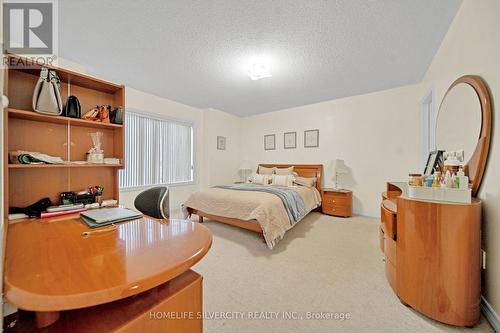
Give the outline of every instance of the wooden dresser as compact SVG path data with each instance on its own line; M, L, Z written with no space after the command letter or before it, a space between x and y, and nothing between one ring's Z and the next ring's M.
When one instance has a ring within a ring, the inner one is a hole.
M405 183L388 183L386 192L382 194L380 237L380 246L385 258L385 270L388 282L403 304L407 305L431 318L448 324L460 326L472 326L480 319L480 247L481 201L474 197L471 204L459 204L418 200L405 197Z
M322 196L322 212L329 215L345 217L352 217L352 191L341 189L325 188L321 190Z

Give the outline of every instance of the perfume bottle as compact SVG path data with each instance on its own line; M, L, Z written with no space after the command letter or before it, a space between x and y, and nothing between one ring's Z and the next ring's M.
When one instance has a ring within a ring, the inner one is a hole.
M446 189L447 188L453 188L453 183L454 183L450 170L447 170L445 176L445 180L444 180Z
M458 184L457 188L464 190L469 188L469 177L464 174L463 168L460 168L458 173L457 174L456 179L458 179Z
M437 171L434 174L434 180L432 186L433 188L437 188L441 186L441 172Z

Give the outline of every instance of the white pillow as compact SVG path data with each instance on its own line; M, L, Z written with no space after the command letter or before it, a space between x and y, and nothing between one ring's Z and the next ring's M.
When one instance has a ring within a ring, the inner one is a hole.
M272 175L272 181L271 185L278 186L282 186L289 187L293 186L294 176L292 175Z
M297 176L296 178L295 176L294 182L295 184L308 187L314 187L316 184L317 179L314 177L309 178Z
M294 168L292 165L291 167L285 168L276 168L275 170L275 174L280 175L292 175L293 173Z
M258 172L259 174L270 175L274 174L276 168L272 167L273 168L262 167L264 166L259 166L258 168Z
M268 185L270 180L271 175L259 174L255 173L252 175L251 182L254 184Z

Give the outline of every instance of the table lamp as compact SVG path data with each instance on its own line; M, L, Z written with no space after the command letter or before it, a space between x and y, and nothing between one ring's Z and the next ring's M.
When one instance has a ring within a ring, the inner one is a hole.
M335 189L341 189L341 187L339 185L339 179L338 181L339 175L340 175L349 173L348 172L348 170L346 166L345 165L344 160L340 159L336 159L335 158L334 163L333 171L335 175Z
M252 169L252 165L248 160L244 160L241 164L239 168L239 169L242 173L243 174L245 179L245 183L249 182L248 181L248 174L249 170L251 173Z

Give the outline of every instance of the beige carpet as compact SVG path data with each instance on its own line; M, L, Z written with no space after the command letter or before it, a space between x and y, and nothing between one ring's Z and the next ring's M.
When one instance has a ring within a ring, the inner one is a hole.
M312 213L291 230L273 251L268 250L257 234L230 226L208 221L204 224L214 233L213 245L207 256L193 268L204 276L204 310L213 318L204 321L205 332L411 332L445 332L468 330L441 324L429 319L402 305L392 291L385 278L382 256L378 246L377 219L362 217L346 219L329 217L318 213ZM320 312L333 316L337 313L349 313L350 319L341 321L332 319L314 320L300 319L308 315L307 312ZM483 316L473 330L479 332L494 332ZM255 319L248 319L250 312L267 312L252 315ZM285 313L297 319L283 319ZM273 319L263 319L264 314ZM234 319L222 319L223 315Z

